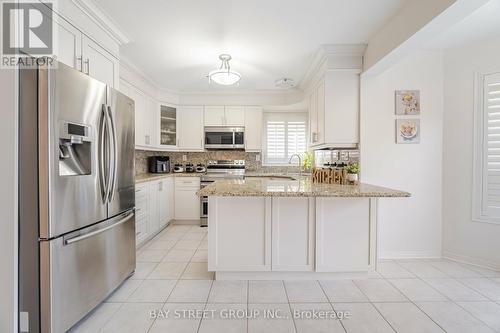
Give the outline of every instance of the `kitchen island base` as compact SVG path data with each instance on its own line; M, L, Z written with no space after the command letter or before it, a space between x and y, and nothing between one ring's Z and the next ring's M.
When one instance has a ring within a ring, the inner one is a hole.
M217 280L246 279L263 280L357 278L367 277L370 272L376 270L377 254L377 198L363 197L274 197L209 196L208 267L209 271L215 271Z

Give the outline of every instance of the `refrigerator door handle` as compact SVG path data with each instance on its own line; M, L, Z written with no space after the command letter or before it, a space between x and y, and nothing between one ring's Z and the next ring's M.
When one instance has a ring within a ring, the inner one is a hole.
M131 219L134 215L135 214L133 211L129 213L126 216L115 223L101 229L95 230L91 232L68 239L67 238L64 242L65 245L70 245L70 244L78 242L104 232L124 223Z
M112 132L112 125L109 113L106 105L103 105L103 111L105 115L106 123L106 127L108 136L107 139L108 146L107 153L108 151L107 158L108 171L107 175L108 175L106 183L106 190L105 203L109 202L111 194L111 189L113 178L112 169L113 167L111 162L113 158L108 158L113 154L112 149L112 140L113 140L111 132Z
M111 167L112 171L111 182L111 186L109 190L109 201L111 202L113 199L116 185L117 169L117 165L118 155L116 127L112 111L110 106L107 106L108 115L110 122L110 136L112 140L112 162Z
M102 108L102 114L100 131L99 136L99 157L100 179L101 191L103 199L103 203L106 203L107 198L108 194L108 185L107 187L108 180L106 176L105 163L105 145L106 139L105 135L108 130L109 132L105 106L103 103Z

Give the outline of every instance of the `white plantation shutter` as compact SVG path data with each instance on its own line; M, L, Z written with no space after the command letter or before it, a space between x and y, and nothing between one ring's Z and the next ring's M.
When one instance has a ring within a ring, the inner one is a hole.
M274 160L284 159L286 150L285 139L286 126L285 121L269 121L266 123L267 139L266 137L267 149L267 159Z
M275 113L265 113L264 120L265 124L264 139L264 164L288 164L289 158L294 154L303 155L307 148L306 140L307 134L307 113L295 113L277 112Z
M484 77L483 94L484 136L483 164L483 186L482 209L482 214L492 218L500 218L500 73L496 74L488 75Z

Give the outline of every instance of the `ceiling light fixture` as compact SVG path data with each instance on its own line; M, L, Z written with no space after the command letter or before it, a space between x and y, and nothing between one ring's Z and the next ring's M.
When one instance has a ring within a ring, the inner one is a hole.
M219 68L210 72L208 75L209 83L213 81L218 84L223 85L232 85L237 83L241 80L241 75L237 72L231 70L230 68L229 61L233 58L228 54L222 54L218 57L221 61L221 64Z

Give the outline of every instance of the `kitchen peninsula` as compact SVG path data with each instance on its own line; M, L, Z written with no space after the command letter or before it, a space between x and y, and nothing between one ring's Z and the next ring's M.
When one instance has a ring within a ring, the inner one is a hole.
M328 279L338 277L362 276L375 269L377 258L377 206L379 198L400 198L409 197L410 193L366 184L352 185L318 184L311 181L310 177L268 177L247 177L243 180L219 180L201 190L198 195L209 196L208 269L216 272L216 279L260 279L264 280L281 279Z

